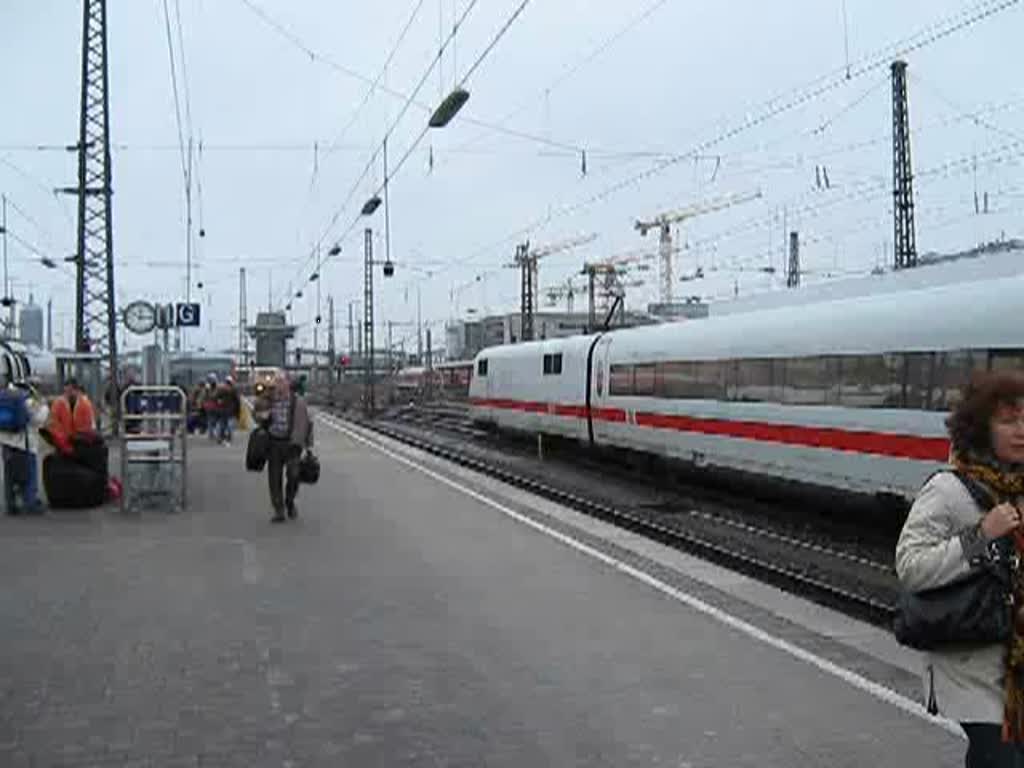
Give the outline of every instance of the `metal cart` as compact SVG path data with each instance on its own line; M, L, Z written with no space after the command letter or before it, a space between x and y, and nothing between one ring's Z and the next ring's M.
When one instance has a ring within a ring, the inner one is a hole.
M144 502L162 502L167 511L183 511L187 503L187 395L177 386L131 386L123 392L121 398L122 428L120 436L120 459L123 488L120 503L121 511L134 510Z

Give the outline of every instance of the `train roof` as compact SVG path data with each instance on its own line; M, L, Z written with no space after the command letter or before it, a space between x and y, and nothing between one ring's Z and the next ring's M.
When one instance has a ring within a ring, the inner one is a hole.
M695 359L761 358L840 354L864 354L891 351L936 351L966 349L1008 349L1024 347L1024 329L1021 318L1024 302L1024 274L1007 277L800 305L796 305L612 331L606 335L612 340L610 357L621 360ZM503 359L534 356L551 351L587 348L594 336L576 336L483 349L476 357L499 356Z
M595 335L579 335L490 347L481 350L474 359L498 354L503 359L530 358L545 353L588 348Z
M891 351L936 351L982 348L1024 348L1024 335L1020 315L1024 305L1024 274L1011 277L872 296L861 296L836 301L784 307L700 320L615 331L611 354L614 359L625 349L629 358L655 360L662 356L678 356L682 347L688 359L759 358L837 354L864 354Z

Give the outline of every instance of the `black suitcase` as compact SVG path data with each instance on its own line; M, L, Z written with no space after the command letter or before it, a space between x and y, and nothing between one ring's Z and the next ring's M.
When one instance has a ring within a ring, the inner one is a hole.
M264 429L255 429L250 432L247 447L245 463L247 471L260 472L263 470L268 458L270 443L270 434Z
M107 492L107 480L105 475L94 471L88 467L57 454L51 454L44 459L42 470L43 488L51 509L83 509L97 507L105 503Z
M105 482L109 472L109 450L102 438L96 435L74 435L72 439L72 453L70 458L76 463L85 467L102 476Z

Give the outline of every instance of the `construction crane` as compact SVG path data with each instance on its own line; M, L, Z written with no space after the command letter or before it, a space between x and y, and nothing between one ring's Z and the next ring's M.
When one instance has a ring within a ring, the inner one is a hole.
M566 310L568 314L572 314L574 307L574 301L577 294L589 292L589 285L580 286L576 285L571 277L563 282L550 287L545 290L549 306L555 306L559 300L565 299L566 303Z
M621 278L629 269L635 266L640 271L645 271L651 261L656 257L655 253L639 250L632 250L594 261L585 262L581 271L588 279L586 290L589 295L588 329L592 332L596 327L597 296L599 292L603 300L603 308L607 310L610 303L621 303L621 317L624 318L624 299L626 287L636 287L643 284L642 280L625 285ZM601 286L596 285L598 276L602 278Z
M521 273L521 341L531 341L534 337L534 322L535 292L538 288L538 262L541 258L589 243L597 239L597 234L591 233L531 249L528 241L517 246L514 260L506 266L519 269Z
M637 220L634 227L645 237L649 230L657 228L660 232L659 255L661 265L660 294L660 301L665 304L670 304L673 299L673 250L671 226L692 218L760 198L761 190L731 195L696 204L679 210L662 213L648 220Z

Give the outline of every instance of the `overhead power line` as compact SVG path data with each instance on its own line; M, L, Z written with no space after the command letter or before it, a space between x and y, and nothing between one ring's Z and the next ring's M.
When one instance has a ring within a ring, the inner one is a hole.
M631 175L582 200L553 209L497 241L472 252L466 259L472 260L489 251L528 234L553 219L570 215L607 199L615 194L655 176L685 160L704 154L715 147L766 123L777 116L789 112L872 72L888 66L894 57L903 56L926 47L969 28L982 21L1020 4L1021 0L987 0L951 16L937 21L920 31L890 45L855 64L840 68L815 79L809 84L767 101L760 112L706 140L700 142L687 152L657 162L650 168ZM458 266L460 260L454 260L452 266Z
M510 16L459 81L458 87L462 89L468 82L469 78L490 54L531 0L522 0ZM397 124L434 68L440 60L446 47L454 38L466 17L476 4L477 0L472 0L454 26L449 36L443 43L395 122L385 135L385 139ZM376 188L374 195L380 194L388 180L398 174L429 130L429 124L426 124L393 168L388 170L388 177ZM351 197L351 192L346 201L332 218L332 222L318 241L317 245L322 245ZM357 214L336 241L339 243L344 242L360 220L362 214ZM315 248L296 273L297 278L305 273L316 256ZM323 265L336 257L328 256L321 260L321 270ZM353 192L361 182L367 171L365 170L353 188Z
M308 257L298 271L303 273L317 256L318 250L328 238L330 232L336 224L376 162L384 144L404 117L432 72L440 61L447 46L451 44L465 20L475 7L479 0L470 0L449 34L441 45L412 92L405 100L403 107L387 129L381 141L374 151L340 206L332 216L326 228L311 250ZM412 152L418 145L429 129L429 125L425 125L405 154L393 169L388 169L388 177L396 175L401 169ZM343 241L353 229L359 217L357 216L338 240ZM329 256L321 258L321 267L333 258ZM375 193L379 193L383 187L382 183ZM241 0L248 3L252 0Z
M355 123L372 96L377 90L393 59L397 53L426 0L418 0L396 40L377 75L369 85L362 101L358 104L350 118L339 133L335 140L331 142L324 155L330 154L334 149L335 145L341 141Z
M175 109L176 122L184 183L187 185L189 173L186 155L185 138L182 115L172 33L171 28L171 21L168 0L163 0L164 17L173 94Z
M253 0L238 0L272 30L309 58L310 62L323 65L343 75L359 81L384 94L404 102L409 100L409 95L386 84L379 81L375 78L341 63L332 57L314 49L283 24L275 19ZM460 117L460 121L496 132L556 148L569 149L577 152L581 149L579 145L553 139L506 127L466 115ZM412 105L427 114L431 114L436 106L413 98ZM447 44L442 44L439 54L443 52ZM452 29L457 32L458 24ZM450 31L449 40L453 37Z

